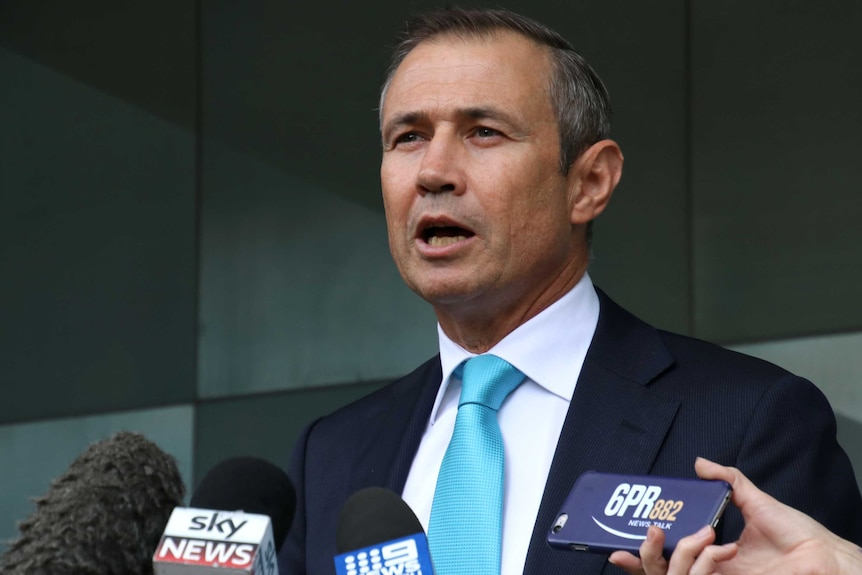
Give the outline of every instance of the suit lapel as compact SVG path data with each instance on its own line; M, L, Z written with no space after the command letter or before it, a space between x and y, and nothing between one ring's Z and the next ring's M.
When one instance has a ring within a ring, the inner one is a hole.
M601 307L599 324L586 358L557 446L532 537L524 573L531 574L565 572L583 575L597 573L608 563L603 556L550 549L546 542L546 534L576 479L585 471L594 470L607 472L647 474L678 409L678 402L659 396L650 390L648 383L672 365L673 360L661 341L655 329L631 316L599 291Z
M389 397L375 418L370 418L369 427L373 425L375 430L366 434L356 461L362 461L363 465L354 467L349 487L350 494L366 486L381 486L400 494L403 490L411 464L419 445L430 415L442 377L442 370L438 355L396 382L388 389Z

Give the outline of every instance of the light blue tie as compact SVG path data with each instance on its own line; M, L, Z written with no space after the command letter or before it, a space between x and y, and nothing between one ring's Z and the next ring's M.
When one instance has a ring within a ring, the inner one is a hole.
M524 374L504 360L494 355L481 355L468 360L463 366L462 390L453 435L442 462L433 501L428 533L431 556L437 575L500 575L504 471L504 446L496 414L505 399L525 378Z

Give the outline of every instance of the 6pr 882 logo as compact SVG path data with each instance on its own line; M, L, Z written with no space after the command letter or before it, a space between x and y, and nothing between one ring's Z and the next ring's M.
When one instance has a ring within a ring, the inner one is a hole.
M684 500L661 499L662 488L660 486L652 485L621 483L615 489L604 509L604 515L622 517L632 508L634 508L631 517L635 519L654 519L671 522L676 520L678 513L684 508Z

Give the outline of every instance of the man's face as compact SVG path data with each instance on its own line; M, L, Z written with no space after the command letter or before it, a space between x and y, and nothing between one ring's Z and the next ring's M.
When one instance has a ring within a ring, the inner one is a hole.
M574 254L585 250L570 222L571 186L559 167L559 134L548 91L549 57L544 50L518 34L502 32L492 39L463 40L443 35L421 43L402 61L388 88L382 110L383 155L381 177L391 253L407 285L439 310L508 310L526 300L535 303L559 287L560 276L568 273Z

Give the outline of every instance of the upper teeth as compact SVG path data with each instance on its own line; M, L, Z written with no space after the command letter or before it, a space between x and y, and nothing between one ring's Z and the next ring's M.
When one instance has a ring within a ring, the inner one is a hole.
M466 236L462 235L455 236L431 236L427 242L430 246L435 247L440 247L453 244L466 239Z

